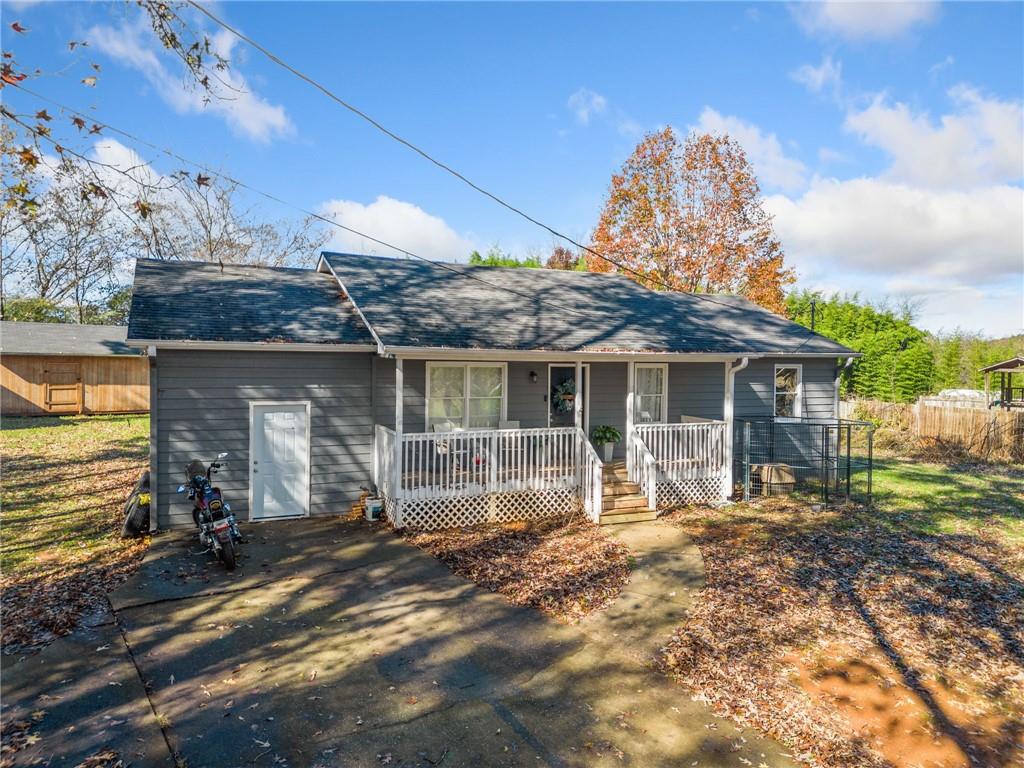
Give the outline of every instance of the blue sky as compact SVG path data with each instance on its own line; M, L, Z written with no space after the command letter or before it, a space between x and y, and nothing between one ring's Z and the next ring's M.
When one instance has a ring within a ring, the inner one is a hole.
M214 4L219 14L387 125L532 214L582 240L594 226L609 180L644 132L665 125L731 133L747 148L800 286L858 292L873 300L916 300L922 325L932 330L960 327L998 335L1021 331L1024 321L1024 124L1024 4L780 4L374 4L262 2ZM14 48L20 61L65 74L37 79L31 87L70 106L95 109L96 117L294 202L433 258L461 259L494 243L520 254L550 252L552 236L500 208L387 138L225 33L218 38L243 93L235 101L205 106L185 88L175 61L160 50L133 3L7 3L4 7L3 44ZM179 166L125 141L161 173ZM339 235L336 246L385 254L381 248ZM80 84L91 61L102 66L95 89ZM19 108L36 104L8 87L3 98ZM260 202L268 218L288 215L288 210ZM116 158L125 150L108 142L96 150ZM68 52L69 39L89 40L89 49ZM17 19L31 31L16 38L8 25Z

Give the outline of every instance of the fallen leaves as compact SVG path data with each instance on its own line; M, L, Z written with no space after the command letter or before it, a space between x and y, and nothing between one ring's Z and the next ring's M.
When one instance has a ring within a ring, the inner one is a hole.
M664 668L722 714L779 738L811 766L886 766L870 734L853 728L837 707L807 694L798 684L789 658L826 658L837 642L866 657L873 653L894 660L895 681L933 704L931 727L936 738L947 737L962 745L975 765L1000 764L1013 749L1012 734L1024 728L1024 552L991 536L922 533L891 524L877 511L854 506L818 511L793 501L778 499L755 505L738 505L718 510L678 510L667 519L692 535L705 558L706 586L689 620L678 628L660 656ZM963 693L978 710L1001 716L1005 733L979 737L975 729L959 727L957 717L940 709L926 687L937 679Z
M575 518L526 523L486 525L432 532L411 532L406 535L410 542L442 561L457 574L506 597L514 604L535 607L565 623L573 622L614 602L629 578L628 551L621 543L611 540L597 525Z
M4 650L35 649L76 628L85 614L105 610L105 594L135 570L148 545L148 538L125 540L119 539L123 502L146 462L148 442L148 418L112 419L101 417L55 419L6 419L0 434L0 448L5 458L2 508L3 539L0 551L4 573L0 577L0 637Z

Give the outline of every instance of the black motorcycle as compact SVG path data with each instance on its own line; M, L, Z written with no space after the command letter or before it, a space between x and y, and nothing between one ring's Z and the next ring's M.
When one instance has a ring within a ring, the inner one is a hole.
M199 542L208 551L213 551L229 571L236 567L236 544L242 542L242 537L228 503L223 500L220 488L212 485L211 478L222 466L221 460L227 457L228 453L222 453L217 455L217 460L207 465L196 459L191 460L186 469L187 483L178 487L177 493L188 493L188 498L194 502L193 518L199 530Z

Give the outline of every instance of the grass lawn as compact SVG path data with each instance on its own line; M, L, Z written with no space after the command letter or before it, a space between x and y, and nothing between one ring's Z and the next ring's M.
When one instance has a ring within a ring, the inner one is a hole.
M947 466L883 457L876 462L874 508L852 505L821 510L793 499L770 499L718 509L681 509L669 515L666 522L683 527L702 549L708 584L691 618L679 627L661 655L665 669L722 713L781 739L807 764L825 766L1020 766L1024 757L1024 470L986 466Z
M8 651L39 646L74 628L83 614L102 604L105 592L135 569L149 541L119 539L123 502L148 463L149 419L146 415L121 416L5 418L0 429L0 456L3 462L3 478L0 493L0 616L3 648Z
M968 533L988 533L1010 544L1024 545L1024 467L989 465L946 465L889 457L875 459L874 484L874 502L887 519L919 531L939 534Z

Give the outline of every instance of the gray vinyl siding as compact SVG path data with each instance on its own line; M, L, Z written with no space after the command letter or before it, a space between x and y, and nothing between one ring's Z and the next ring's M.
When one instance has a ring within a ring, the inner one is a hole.
M834 380L837 362L831 358L780 358L752 359L747 368L737 373L735 393L735 418L772 418L774 414L773 398L774 392L774 365L779 364L802 364L802 415L806 418L834 418Z
M724 415L725 363L715 362L713 363L669 363L668 382L669 399L668 406L668 423L678 423L681 415L712 419L722 419Z
M366 353L185 351L160 349L156 357L158 390L152 393L156 408L158 515L160 527L191 526L191 504L175 490L191 457L208 461L222 450L231 454L226 465L216 480L239 519L248 520L249 432L249 401L310 401L310 515L345 513L372 475L371 354Z

